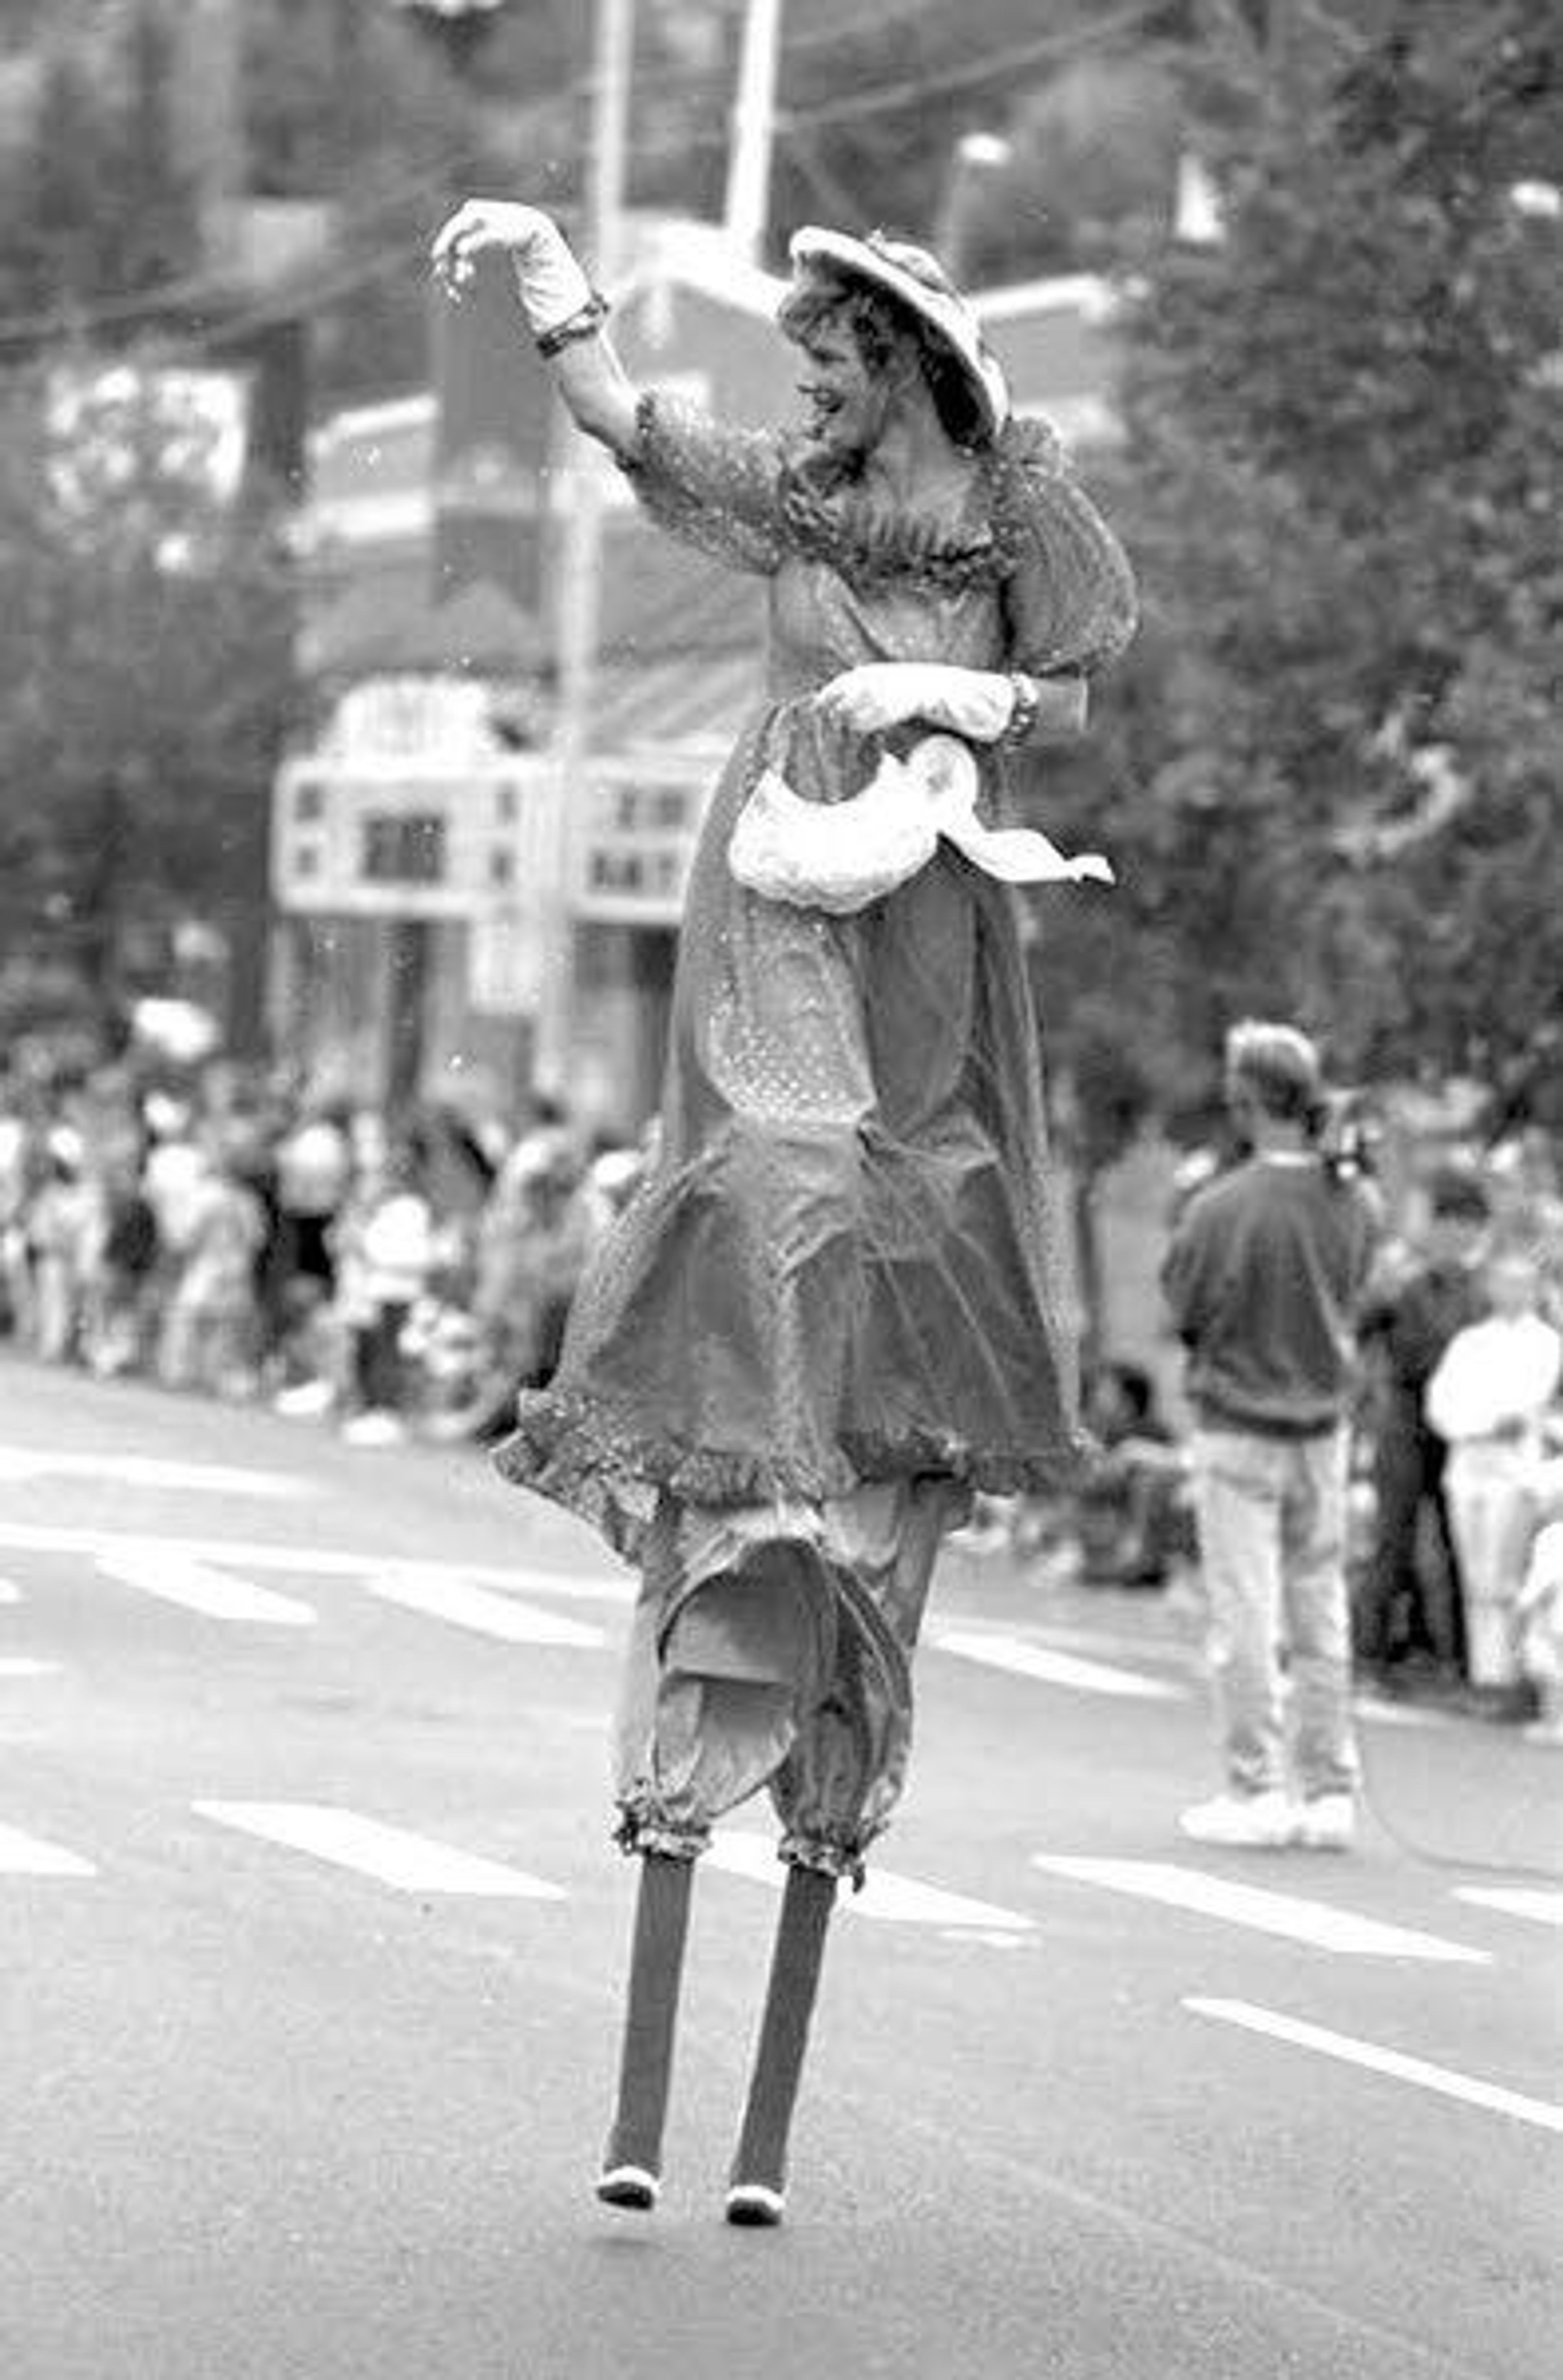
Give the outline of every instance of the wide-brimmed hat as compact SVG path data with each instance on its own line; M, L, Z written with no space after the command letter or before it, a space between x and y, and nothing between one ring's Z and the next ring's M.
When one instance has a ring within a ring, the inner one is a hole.
M1002 368L987 346L973 309L957 291L936 259L922 248L875 232L863 238L817 226L803 226L791 237L788 252L795 268L821 265L885 290L936 336L963 371L976 399L989 436L995 436L1009 418L1009 395Z

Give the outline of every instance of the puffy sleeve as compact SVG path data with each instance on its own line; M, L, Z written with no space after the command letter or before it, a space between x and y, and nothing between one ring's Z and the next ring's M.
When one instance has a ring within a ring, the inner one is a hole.
M775 432L735 428L717 422L691 403L650 391L639 400L637 447L621 464L641 504L658 526L733 567L763 575L775 571L782 556L781 441Z
M1008 433L1003 529L1010 565L1006 590L1012 669L1040 678L1064 674L1090 674L1114 661L1131 639L1138 618L1133 574L1119 541L1070 474L1054 436L1036 424L1022 424Z

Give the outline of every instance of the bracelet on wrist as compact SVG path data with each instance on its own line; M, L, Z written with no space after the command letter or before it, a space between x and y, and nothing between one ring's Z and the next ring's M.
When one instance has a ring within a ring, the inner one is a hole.
M545 358L553 358L572 342L594 336L610 311L609 302L599 293L593 292L586 304L564 321L535 335L537 351Z
M998 740L1005 746L1022 744L1030 735L1035 724L1041 705L1042 690L1039 682L1027 674L1016 673L1009 677L1015 697L1010 715Z

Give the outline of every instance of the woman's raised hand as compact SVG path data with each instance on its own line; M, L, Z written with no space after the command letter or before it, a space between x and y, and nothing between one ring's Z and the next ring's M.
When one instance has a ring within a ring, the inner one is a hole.
M436 235L431 251L433 271L446 295L458 301L471 280L479 256L493 249L507 253L519 264L544 241L559 237L551 218L541 210L522 203L485 199L469 199L450 215Z

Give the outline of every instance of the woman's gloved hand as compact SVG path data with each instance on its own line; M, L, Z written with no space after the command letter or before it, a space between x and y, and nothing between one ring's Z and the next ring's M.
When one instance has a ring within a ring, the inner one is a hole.
M824 686L813 699L826 717L861 734L879 733L914 719L947 730L975 743L994 743L1007 732L1016 709L1017 688L1014 680L1005 674L934 663L868 663L842 673Z
M496 249L509 255L522 308L534 336L543 340L599 303L585 273L552 218L540 209L515 202L473 198L456 210L437 233L431 252L433 272L446 294L458 302L472 278L479 256Z

